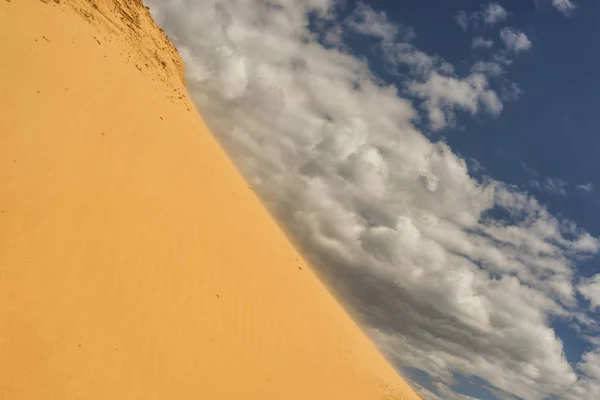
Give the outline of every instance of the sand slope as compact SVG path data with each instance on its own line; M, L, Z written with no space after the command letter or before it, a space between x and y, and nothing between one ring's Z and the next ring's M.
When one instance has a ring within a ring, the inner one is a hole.
M0 73L3 78L0 91L0 399L412 399L418 398L377 352L319 282L273 222L202 123L187 96L182 79L182 62L141 3L134 1L16 0L0 2Z

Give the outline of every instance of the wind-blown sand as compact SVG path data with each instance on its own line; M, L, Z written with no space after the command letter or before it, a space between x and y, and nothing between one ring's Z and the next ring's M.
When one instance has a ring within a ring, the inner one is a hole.
M270 217L203 124L185 91L182 61L140 2L128 1L4 0L0 5L0 73L3 78L0 93L0 399L369 399L418 399L415 394L393 370L312 273Z

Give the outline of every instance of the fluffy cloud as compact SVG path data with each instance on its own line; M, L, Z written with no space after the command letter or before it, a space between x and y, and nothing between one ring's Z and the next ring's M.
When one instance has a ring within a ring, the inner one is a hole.
M496 3L491 3L483 10L483 19L486 24L491 25L504 21L508 17L508 13L503 7ZM556 1L558 0L553 0Z
M277 218L282 221L306 255L333 288L357 314L375 342L397 364L418 368L437 378L439 390L453 387L455 374L478 377L501 391L534 400L559 392L571 397L599 380L592 372L597 360L590 355L576 372L564 357L562 344L551 327L552 319L567 318L578 302L573 283L576 260L598 251L598 240L569 222L554 217L530 195L490 178L482 181L470 177L467 163L442 142L432 141L416 128L421 106L434 128L450 124L458 112L499 114L503 106L484 74L475 71L463 78L452 75L439 59L407 45L389 47L397 62L410 68L402 89L375 78L366 62L339 48L325 48L310 29L309 18L332 18L333 0L215 0L149 1L151 9L186 61L188 89L205 120ZM339 25L391 44L394 30L386 16L360 5L353 23Z
M600 347L596 347L582 356L582 361L577 365L578 369L582 374L574 386L568 391L563 393L561 397L567 400L594 400L600 398Z
M573 0L535 0L535 6L539 8L547 8L551 7L560 12L564 15L568 17L572 15L575 10L577 9L577 5L575 4Z
M507 28L503 28L500 32L500 36L505 45L507 49L515 53L518 53L529 50L532 46L531 42L525 34L513 28Z
M427 112L430 128L435 132L455 124L457 111L470 112L473 115L483 109L492 115L498 115L504 106L494 90L490 88L488 77L498 76L503 72L502 67L492 62L488 63L480 62L473 67L471 74L463 78L455 76L453 66L438 56L433 56L417 49L409 42L413 37L404 37L402 41L393 41L387 36L378 36L381 40L380 46L384 60L390 71L395 74L403 67L408 68L412 79L406 82L405 87L408 94L424 100L423 107ZM378 25L389 24L385 15L378 14L373 11L366 12L362 3L354 14L378 15ZM397 29L390 28L385 30L397 33ZM372 36L369 31L363 33L368 36Z
M425 99L425 105L432 130L439 130L449 125L453 125L455 118L455 111L460 110L469 112L473 115L483 108L493 115L498 115L504 107L495 92L489 88L487 79L484 75L475 73L463 80L432 72L425 82L410 82L409 87L410 92L417 97Z
M483 25L483 26L490 27L500 22L504 21L508 18L509 14L503 7L496 3L492 2L485 6L480 10L468 14L463 10L459 11L455 17L456 22L460 26L462 30L466 31L471 27L477 28Z

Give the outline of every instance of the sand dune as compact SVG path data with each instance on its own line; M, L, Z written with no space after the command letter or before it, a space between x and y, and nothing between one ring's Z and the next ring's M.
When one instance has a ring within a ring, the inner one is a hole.
M320 283L275 224L202 123L185 91L182 61L139 1L5 0L0 5L0 72L3 78L0 99L0 399L406 399L418 398L392 369Z

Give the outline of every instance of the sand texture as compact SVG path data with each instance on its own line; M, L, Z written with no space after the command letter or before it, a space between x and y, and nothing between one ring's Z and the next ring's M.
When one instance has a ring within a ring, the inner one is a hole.
M103 399L272 399L341 400L418 399L414 393L392 369L314 275L271 218L208 131L187 96L183 79L183 63L140 1L96 0L1 0L0 5L0 269L0 400Z

